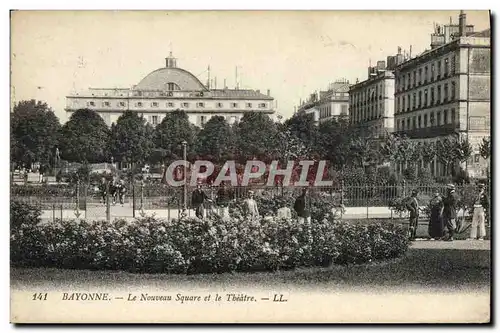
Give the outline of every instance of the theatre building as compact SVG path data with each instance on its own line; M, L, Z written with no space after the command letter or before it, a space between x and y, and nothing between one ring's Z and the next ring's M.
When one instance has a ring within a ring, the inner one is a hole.
M144 116L149 123L156 125L160 123L167 113L176 110L182 110L186 112L191 123L201 127L213 116L223 116L230 123L238 122L245 113L252 112L261 112L274 118L275 105L268 89L265 94L257 90L240 89L236 86L233 90L226 87L219 89L211 89L209 81L206 86L194 75L187 70L177 67L177 59L171 55L165 59L165 66L150 73L137 84L130 89L98 88L91 88L85 92L72 94L66 97L66 111L69 119L72 113L79 109L87 108L96 111L110 127L124 112L129 110L137 112Z

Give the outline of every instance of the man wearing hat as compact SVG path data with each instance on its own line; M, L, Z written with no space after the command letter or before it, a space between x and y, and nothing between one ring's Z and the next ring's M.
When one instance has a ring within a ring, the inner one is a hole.
M414 189L412 192L411 196L408 201L407 200L406 206L410 213L409 221L410 235L410 240L415 240L416 236L417 226L418 228L419 206L417 197L418 193L418 190Z
M456 227L457 207L458 201L458 197L455 191L455 186L452 184L447 184L447 195L443 201L443 220L449 235L446 241L454 241L454 235Z
M479 226L479 240L483 240L486 235L485 220L485 213L489 208L489 201L488 197L485 192L484 188L484 184L480 183L478 186L478 192L474 204L471 232L470 235L470 239L477 239L477 233Z
M192 206L195 210L196 217L203 219L204 215L204 204L205 200L208 200L208 196L206 194L202 189L201 183L199 182L198 181L197 188L193 191L192 196Z

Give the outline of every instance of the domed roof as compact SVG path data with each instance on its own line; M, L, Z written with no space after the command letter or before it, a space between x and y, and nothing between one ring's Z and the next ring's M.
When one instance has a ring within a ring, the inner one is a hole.
M176 85L176 89L186 91L198 91L202 90L206 92L207 88L193 74L183 69L175 67L163 67L165 68L160 68L152 72L142 79L134 88L134 90L168 90L168 84L172 83Z

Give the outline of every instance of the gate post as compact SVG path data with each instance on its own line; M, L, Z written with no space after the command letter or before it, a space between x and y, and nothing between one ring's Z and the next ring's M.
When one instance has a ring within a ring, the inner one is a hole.
M365 196L366 212L366 218L369 219L369 201L370 201L369 199L368 186L365 186Z
M76 188L76 209L77 215L79 212L80 196L80 181L78 178Z
M87 186L85 186L84 191L84 197L83 208L85 212L85 220L87 217L87 205L88 195L88 191L90 184Z
M132 204L133 214L133 218L135 218L136 205L135 204L135 182L136 181L132 180Z
M343 214L344 200L344 181L342 178L341 183L340 193L341 195L340 199L341 213L341 219L343 218Z
M141 194L140 199L140 207L141 211L143 209L144 193L144 182L142 179L140 186L141 193L139 194Z
M110 181L106 182L106 218L107 222L110 222L110 209L109 186L109 182Z

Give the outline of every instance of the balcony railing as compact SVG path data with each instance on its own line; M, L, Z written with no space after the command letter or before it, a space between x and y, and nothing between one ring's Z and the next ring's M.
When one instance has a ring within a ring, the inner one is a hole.
M459 128L459 124L445 124L445 125L423 128L399 131L395 133L404 134L410 138L414 139L429 138L433 137L449 135L457 133L458 135Z

